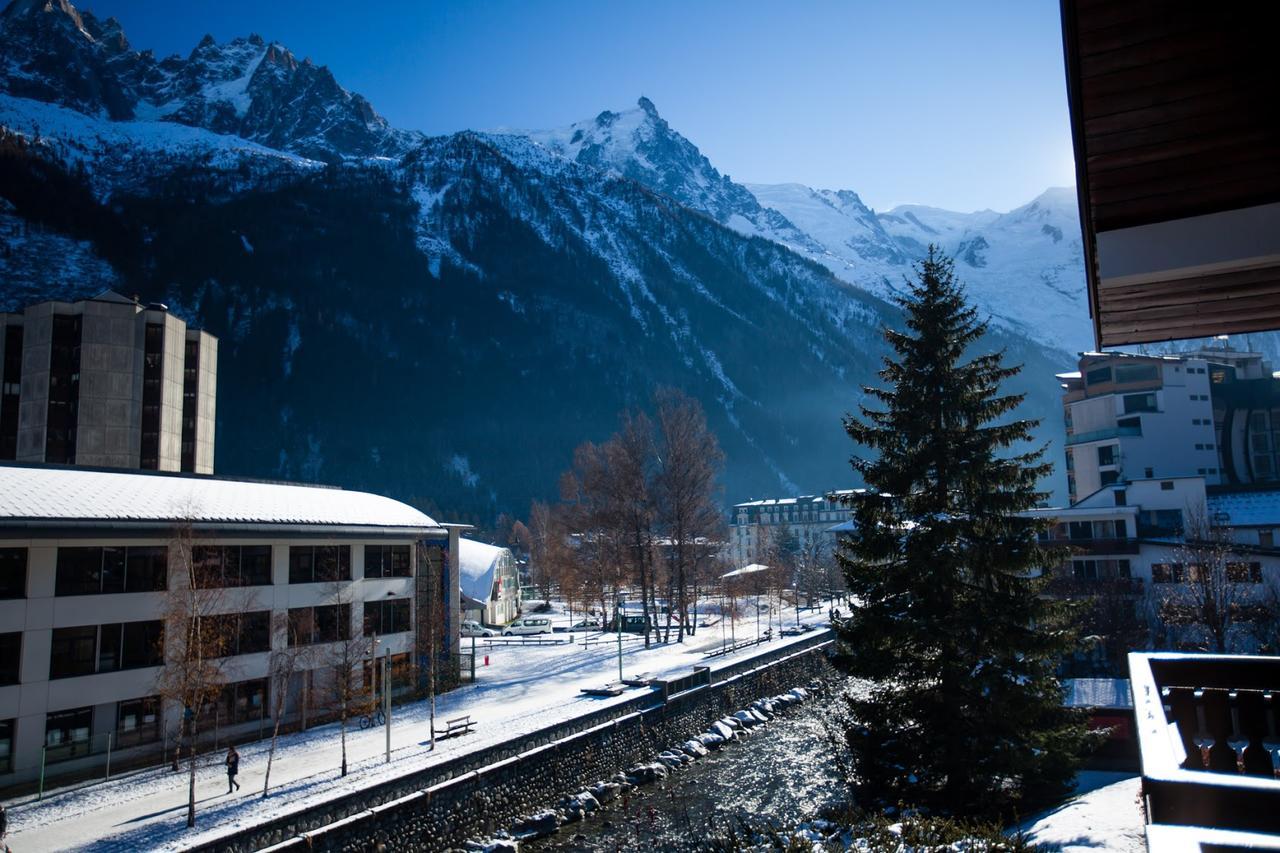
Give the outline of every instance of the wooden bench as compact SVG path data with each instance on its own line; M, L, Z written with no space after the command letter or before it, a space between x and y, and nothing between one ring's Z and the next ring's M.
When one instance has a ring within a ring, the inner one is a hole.
M435 729L434 733L436 737L442 739L469 733L474 725L469 715L466 715L446 720L444 729Z

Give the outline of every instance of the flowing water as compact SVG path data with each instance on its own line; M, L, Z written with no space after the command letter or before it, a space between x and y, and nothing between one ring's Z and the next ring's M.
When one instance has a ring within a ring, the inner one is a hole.
M785 712L740 740L668 776L666 780L637 788L582 821L562 827L557 834L520 845L523 851L614 851L695 849L712 837L721 836L747 819L756 827L763 821L789 827L839 798L841 791L831 759L823 722L829 699L819 698Z

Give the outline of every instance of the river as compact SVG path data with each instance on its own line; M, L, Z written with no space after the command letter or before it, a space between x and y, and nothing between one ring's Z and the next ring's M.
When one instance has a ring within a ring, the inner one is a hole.
M520 845L523 851L612 851L696 849L710 837L722 836L748 818L756 825L763 821L792 826L838 798L840 791L823 724L831 698L823 697L787 711L740 740L668 776L666 780L638 788L583 821L562 827L557 834Z

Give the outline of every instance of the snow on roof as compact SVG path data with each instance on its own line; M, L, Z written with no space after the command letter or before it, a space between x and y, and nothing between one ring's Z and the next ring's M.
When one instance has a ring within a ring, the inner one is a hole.
M1129 680L1118 678L1075 678L1063 680L1067 693L1064 704L1068 707L1081 708L1132 708L1133 704Z
M509 549L461 537L459 541L459 566L460 584L463 594L482 601L489 600L499 557Z
M723 574L721 578L732 578L767 571L770 567L760 564L751 564Z
M1216 526L1232 527L1251 526L1280 526L1280 490L1267 490L1263 491L1245 491L1211 494L1207 496L1208 514Z
M0 465L0 524L18 522L158 522L169 524L185 521L200 524L261 524L359 526L390 528L439 528L433 519L407 504L379 495L326 487L234 480L217 478L72 468Z

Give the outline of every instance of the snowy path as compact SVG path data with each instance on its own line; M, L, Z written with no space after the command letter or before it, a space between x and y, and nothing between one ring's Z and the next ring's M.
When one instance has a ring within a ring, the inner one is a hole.
M1084 771L1077 781L1077 794L1061 806L1027 822L1020 827L1026 833L1028 840L1048 850L1066 853L1096 853L1101 850L1123 853L1146 853L1145 824L1140 802L1140 778L1132 774Z
M634 692L603 699L584 696L579 690L617 679L617 646L609 643L585 649L577 645L495 647L490 653L490 667L477 667L478 682L437 698L437 718L470 714L476 723L476 734L439 742L434 754L429 750L429 711L424 701L393 708L391 764L384 763L385 729L348 730L348 776L338 777L340 758L337 723L282 737L271 772L271 797L261 798L268 741L240 746L240 791L228 795L220 754L208 756L197 774L197 828L185 828L187 774L151 769L79 789L48 794L43 801L8 804L10 832L6 839L14 851L92 850L119 851L180 849L339 795L564 720L630 699ZM644 650L638 641L623 645L624 674L688 673L694 665L709 663L713 669L811 637L783 638L705 662L701 652L721 645L721 631L706 628L686 644ZM816 624L827 620L824 609L802 616L804 622ZM754 627L739 623L738 637L754 635Z

